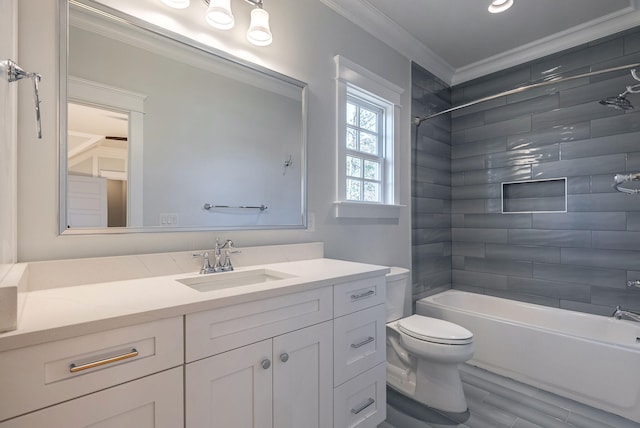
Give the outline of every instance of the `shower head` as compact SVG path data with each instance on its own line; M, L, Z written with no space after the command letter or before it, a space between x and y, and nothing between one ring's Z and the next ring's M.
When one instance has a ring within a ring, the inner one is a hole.
M599 104L621 110L629 111L634 109L634 108L630 101L626 97L627 92L626 91L618 96L605 98L599 101Z

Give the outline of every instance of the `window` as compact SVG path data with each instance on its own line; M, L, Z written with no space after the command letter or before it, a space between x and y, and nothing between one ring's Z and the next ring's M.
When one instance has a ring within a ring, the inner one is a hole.
M402 89L355 64L337 55L337 145L337 190L336 217L358 217L397 218L399 214L397 179L398 173L396 147L399 137L398 126L400 96Z

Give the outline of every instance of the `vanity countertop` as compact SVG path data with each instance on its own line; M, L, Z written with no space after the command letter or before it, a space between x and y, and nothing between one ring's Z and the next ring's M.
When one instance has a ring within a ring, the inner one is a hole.
M196 277L198 273L168 275L40 290L25 293L23 306L17 330L0 334L0 351L13 349L155 320L303 291L347 281L363 279L384 274L390 271L388 267L322 258L249 266L237 269L237 271L266 268L294 276L274 281L201 292L180 283L177 279ZM223 275L226 273L214 273L208 275Z

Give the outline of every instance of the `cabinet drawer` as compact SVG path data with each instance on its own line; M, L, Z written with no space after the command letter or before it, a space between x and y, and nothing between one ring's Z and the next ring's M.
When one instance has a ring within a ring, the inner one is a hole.
M386 419L386 363L381 363L344 384L334 390L334 428L374 428Z
M190 362L285 333L292 330L323 322L332 318L332 287L323 288L287 295L186 315L186 361Z
M337 317L344 315L373 306L381 304L386 301L386 276L380 276L371 278L334 285L334 316Z
M175 428L183 427L183 375L181 367L163 372L101 391L0 423L0 428L47 428L51 427L80 428Z
M183 327L182 316L38 345L13 350L0 353L0 377L2 384L13 386L0 388L0 420L2 420L86 394L179 365L183 363Z
M371 368L385 361L386 357L386 346L385 305L379 305L338 318L334 319L334 386L339 385L362 372Z

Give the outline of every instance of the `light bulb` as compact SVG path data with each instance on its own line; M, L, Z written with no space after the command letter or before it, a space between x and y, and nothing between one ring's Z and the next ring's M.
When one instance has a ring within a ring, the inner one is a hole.
M510 8L513 4L513 0L493 0L489 7L488 6L488 11L491 13L500 13L505 11Z
M230 0L211 0L206 15L206 20L208 24L216 28L224 30L231 29L234 25L234 18L230 6Z
M254 8L251 13L251 22L247 34L247 40L251 43L257 46L266 46L272 44L272 35L269 26L269 16L267 12L260 8Z
M164 4L173 8L178 9L182 9L187 8L190 4L190 0L161 0Z

